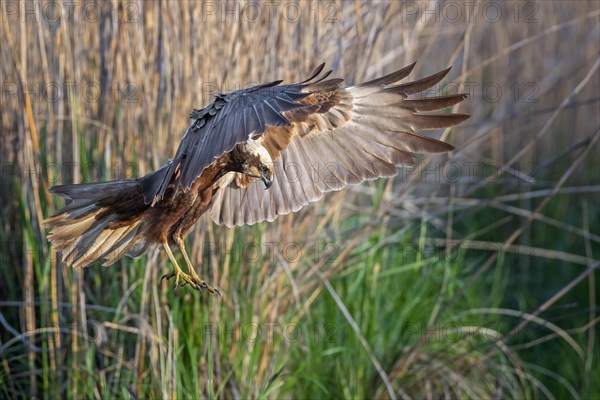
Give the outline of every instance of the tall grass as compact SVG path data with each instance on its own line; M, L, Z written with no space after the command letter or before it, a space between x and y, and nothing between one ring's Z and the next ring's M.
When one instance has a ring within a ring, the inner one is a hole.
M596 2L479 2L473 5L457 2L282 2L278 5L250 2L143 1L100 3L2 2L0 81L2 85L0 153L2 158L0 292L0 397L93 397L234 398L327 397L587 398L600 397L597 300L600 239L598 73L600 11ZM48 246L41 220L62 205L46 191L52 184L136 177L155 169L173 155L187 124L190 110L205 105L214 93L273 79L298 80L323 61L350 84L388 72L417 60L413 79L452 65L451 75L428 95L466 90L472 95L459 111L473 113L471 121L439 134L458 148L449 156L427 158L393 179L370 182L326 197L323 201L271 223L231 230L202 219L188 236L187 247L202 276L222 291L223 298L181 289L176 292L159 278L172 267L160 252L136 260L126 259L111 267L73 270L62 265Z

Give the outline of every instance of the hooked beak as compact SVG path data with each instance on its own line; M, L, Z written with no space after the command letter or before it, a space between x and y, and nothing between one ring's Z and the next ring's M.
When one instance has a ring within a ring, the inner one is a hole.
M271 173L267 171L267 172L261 174L261 179L265 185L265 190L269 189L271 186L273 182Z

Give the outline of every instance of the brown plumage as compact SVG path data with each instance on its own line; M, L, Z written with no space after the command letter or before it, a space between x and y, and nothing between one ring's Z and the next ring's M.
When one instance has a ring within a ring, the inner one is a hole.
M285 85L277 81L217 96L206 108L192 111L190 124L173 159L158 170L138 179L87 184L54 186L50 191L68 199L69 204L45 222L51 229L49 239L57 250L62 251L62 261L75 267L87 266L99 261L108 266L125 255L137 257L153 246L162 245L174 266L175 287L188 284L197 289L216 290L197 275L185 251L183 236L205 212L209 211L214 222L230 226L274 220L277 216L293 212L321 198L324 193L366 180L395 175L399 166L412 164L414 153L446 153L454 148L449 144L416 134L418 130L443 128L455 125L467 119L468 114L428 113L460 103L468 95L460 94L430 98L408 99L410 95L421 92L440 82L450 69L413 82L399 83L412 71L414 64L387 75L356 86L342 88L342 79L325 79L332 71L323 73L323 63L303 82ZM183 273L169 249L173 244L181 249L190 274Z

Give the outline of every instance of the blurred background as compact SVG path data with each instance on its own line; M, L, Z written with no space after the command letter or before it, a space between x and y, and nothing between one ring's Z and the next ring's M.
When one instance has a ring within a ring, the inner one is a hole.
M600 398L599 273L600 248L599 97L600 8L597 1L417 2L323 1L163 1L57 2L45 1L1 1L0 99L0 398L144 398L328 398ZM416 168L400 170L397 178L376 180L333 194L295 214L247 227L226 230L203 217L186 239L188 250L201 276L222 290L222 298L159 282L172 268L163 253L152 253L138 260L126 259L110 267L72 270L56 260L41 222L64 204L46 191L54 184L135 178L153 170L172 157L188 123L191 109L205 106L214 94L276 79L299 82L322 61L349 85L399 69L417 60L413 80L452 66L449 76L425 95L469 92L471 97L454 109L474 115L469 121L449 130L430 133L457 146L452 154L419 159Z

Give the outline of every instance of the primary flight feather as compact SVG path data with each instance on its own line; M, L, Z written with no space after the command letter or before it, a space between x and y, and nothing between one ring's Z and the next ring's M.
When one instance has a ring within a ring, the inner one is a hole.
M62 261L79 268L100 261L109 266L125 255L138 257L150 247L162 245L174 266L174 271L165 278L175 277L175 287L188 284L195 288L219 292L197 275L185 250L183 236L207 210L215 223L231 226L274 220L277 216L293 212L321 198L324 193L366 180L395 175L399 166L412 164L414 154L447 152L454 148L448 143L415 134L419 130L446 128L466 120L470 115L452 113L434 114L429 112L446 108L465 100L467 94L410 99L410 95L429 89L445 77L450 68L414 82L399 82L412 72L415 63L385 76L354 86L342 87L343 79L327 79L331 71L325 72L323 63L305 80L299 83L282 85L282 81L276 81L217 96L211 105L191 113L191 121L173 159L156 171L138 179L85 184L55 186L49 190L68 200L69 204L44 222L52 229L48 237L55 249L62 251ZM189 270L189 275L181 270L170 249L174 245L180 248Z

